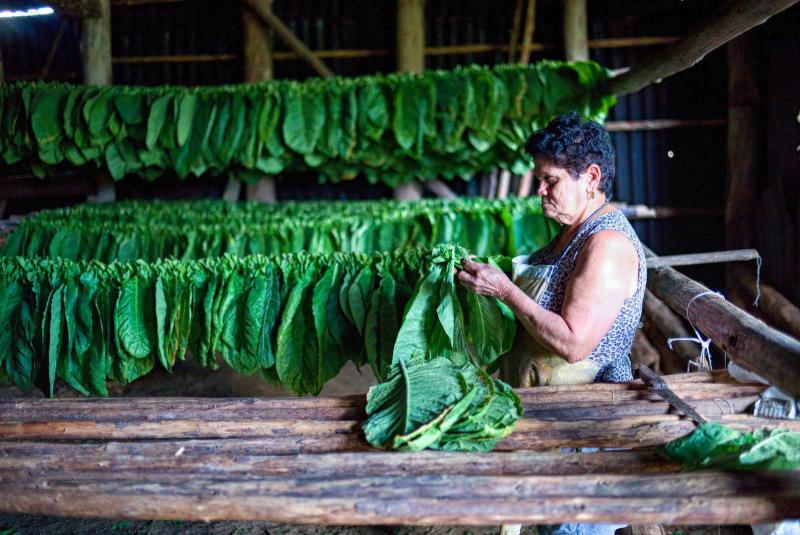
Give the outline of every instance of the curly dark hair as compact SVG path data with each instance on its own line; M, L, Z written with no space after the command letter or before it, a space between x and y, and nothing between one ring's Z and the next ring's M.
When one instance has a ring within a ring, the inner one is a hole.
M598 188L609 195L615 174L615 151L611 143L609 134L601 124L590 120L584 120L575 111L555 117L545 128L534 133L526 143L525 150L534 158L543 157L564 168L576 179L593 163L600 168L602 175Z

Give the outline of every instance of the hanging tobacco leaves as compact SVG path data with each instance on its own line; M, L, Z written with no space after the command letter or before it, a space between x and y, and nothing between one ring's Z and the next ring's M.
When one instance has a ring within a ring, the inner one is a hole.
M227 203L223 201L145 202L125 202L81 205L63 209L44 211L25 219L8 239L0 252L4 256L40 256L75 260L128 261L137 259L152 261L161 258L197 259L224 255L273 254L304 251L317 253L343 251L367 253L421 245L432 246L442 242L458 243L479 256L500 254L514 256L518 251L528 253L549 243L556 231L556 225L542 215L539 197L523 199L489 200L479 198L450 201L430 200L415 202L381 201L301 202L266 205L262 203Z
M85 395L107 395L106 378L127 384L160 366L168 371L189 353L202 367L217 368L217 353L234 369L245 374L259 373L277 380L298 394L317 394L349 359L360 365L368 362L378 378L384 379L392 366L416 354L451 354L460 366L468 360L485 367L510 348L515 328L514 317L502 303L488 297L470 297L453 281L452 268L468 251L450 244L431 249L410 248L389 253L335 253L232 256L189 261L166 259L148 263L142 261L103 263L95 261L14 257L0 258L0 319L5 327L0 338L0 366L4 376L25 390L37 382L51 392L57 376ZM502 257L493 260L506 267L508 260Z
M418 451L425 449L456 451L490 451L500 439L510 434L516 421L524 415L521 403L508 385L492 378L481 369L470 363L463 363L465 357L447 352L437 358L416 353L398 359L393 363L385 381L371 388L368 393L366 410L368 418L364 425L364 432L368 442L378 448L406 451Z
M65 162L75 165L93 164L107 169L116 181L130 175L153 179L170 170L182 178L210 173L251 180L288 171L318 172L322 180L335 182L363 175L371 182L395 186L413 179L470 177L478 172L500 167L521 174L531 167L522 149L525 139L559 113L575 110L585 117L602 120L616 99L599 93L598 87L609 75L598 63L543 61L533 65L476 66L415 74L395 74L298 82L278 81L256 84L194 88L178 87L77 86L58 83L16 83L0 87L0 158L8 165L24 161L38 176L46 176L49 167Z

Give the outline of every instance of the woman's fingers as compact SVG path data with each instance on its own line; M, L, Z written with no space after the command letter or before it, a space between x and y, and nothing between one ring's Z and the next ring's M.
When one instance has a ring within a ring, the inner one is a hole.
M463 258L461 264L463 269L468 272L472 274L476 274L486 264L479 263L467 258Z

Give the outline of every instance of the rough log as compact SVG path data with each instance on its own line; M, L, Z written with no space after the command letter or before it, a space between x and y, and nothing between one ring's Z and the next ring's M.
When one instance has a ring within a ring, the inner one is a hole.
M668 338L685 337L694 337L693 333L686 327L682 319L675 313L662 301L653 295L650 291L646 289L643 309L648 321L658 330L668 351L669 347L665 344ZM672 343L673 353L679 357L680 370L685 370L688 362L696 360L700 354L700 345L692 342L682 341ZM674 369L675 359L668 359L671 363L665 371L670 372Z
M318 57L314 56L310 49L302 42L280 18L276 16L268 6L258 0L245 0L246 4L259 19L267 26L273 29L278 36L297 54L303 59L321 76L325 78L333 77L334 73Z
M587 0L565 0L564 5L564 18L563 22L564 34L564 45L565 59L568 61L581 61L589 59L588 29Z
M734 289L738 291L742 302L738 305L751 313L760 313L775 327L800 340L800 309L774 288L770 285L763 282L759 283L760 293L757 309L752 305L756 296L756 284L754 275L748 271L740 270L734 280L735 285Z
M660 374L660 355L647 338L647 337L641 329L637 329L634 338L633 345L631 351L631 360L633 364L644 364Z
M533 43L535 28L536 6L536 0L528 0L526 11L525 21L523 33L523 39L521 47L519 62L521 64L528 64L530 60L530 55L533 49Z
M610 80L604 90L618 96L635 92L646 86L691 67L703 59L707 54L750 29L763 23L772 16L796 4L798 0L738 0L732 3L726 4L716 13L702 21L677 42L659 51L644 63L635 67L628 72Z
M794 472L761 472L742 477L738 474L708 471L692 474L512 476L406 476L339 479L296 478L268 478L232 481L211 477L174 481L162 476L153 480L138 478L110 481L37 478L0 482L0 504L8 512L108 518L198 520L247 520L264 519L284 523L355 524L480 525L506 523L600 522L625 522L635 516L638 522L665 522L685 524L745 523L781 520L800 508L800 485Z
M512 22L512 28L510 36L508 62L514 64L517 51L522 14L523 0L516 0L515 5Z
M698 329L707 336L735 362L742 367L765 378L788 393L800 396L800 341L768 326L717 295L708 294L708 288L669 267L650 271L648 275L648 288L678 313L686 317L688 304L692 302L691 320ZM647 253L652 256L652 250Z
M679 467L647 450L632 452L598 452L589 454L550 452L499 452L495 453L423 452L392 455L376 451L352 453L327 453L316 455L271 455L258 450L253 442L186 440L181 441L82 443L26 442L0 442L0 480L22 471L38 474L47 473L58 476L74 473L76 478L97 477L112 479L120 472L135 470L147 473L169 472L177 476L215 474L240 477L297 477L311 474L315 477L326 478L353 476L450 475L551 475L619 473L661 473L675 471ZM141 458L148 458L148 463L143 467Z

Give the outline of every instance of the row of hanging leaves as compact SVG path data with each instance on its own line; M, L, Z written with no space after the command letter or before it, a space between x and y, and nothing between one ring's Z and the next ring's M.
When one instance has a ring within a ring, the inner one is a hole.
M51 395L57 377L85 395L107 395L107 378L125 384L151 372L157 365L169 370L189 353L204 367L217 368L217 351L232 368L244 374L260 373L264 378L285 385L297 394L316 394L350 359L360 366L369 363L379 380L385 378L391 365L414 354L427 355L456 354L486 368L511 346L515 330L514 315L498 300L469 293L455 283L452 270L467 251L449 244L436 247L366 255L353 253L228 256L185 262L168 259L155 262L105 263L13 257L0 259L0 366L0 381L10 381L26 391L36 384ZM508 272L511 264L506 257L488 260Z
M127 261L138 260L152 261L169 257L186 260L225 255L274 254L305 251L314 253L391 251L400 248L456 242L476 255L516 255L517 251L528 253L549 243L558 228L542 215L540 202L537 198L490 200L478 198L449 201L431 200L412 203L394 201L298 202L269 205L261 203L229 203L222 201L143 202L139 201L84 205L40 212L24 220L6 241L0 255L13 256L63 258L73 260Z
M277 81L258 84L194 88L176 87L77 86L58 83L18 83L0 87L0 155L5 164L25 163L39 176L47 175L51 167L66 162L78 166L89 164L107 168L114 180L132 175L153 179L170 170L182 178L192 175L224 174L250 181L287 171L318 172L321 179L335 182L363 175L370 181L396 186L411 179L470 177L478 172L500 167L521 174L532 166L521 147L530 134L558 113L576 110L585 117L603 120L615 97L599 93L598 86L609 74L598 63L544 61L533 65L475 66L448 71L303 81Z

